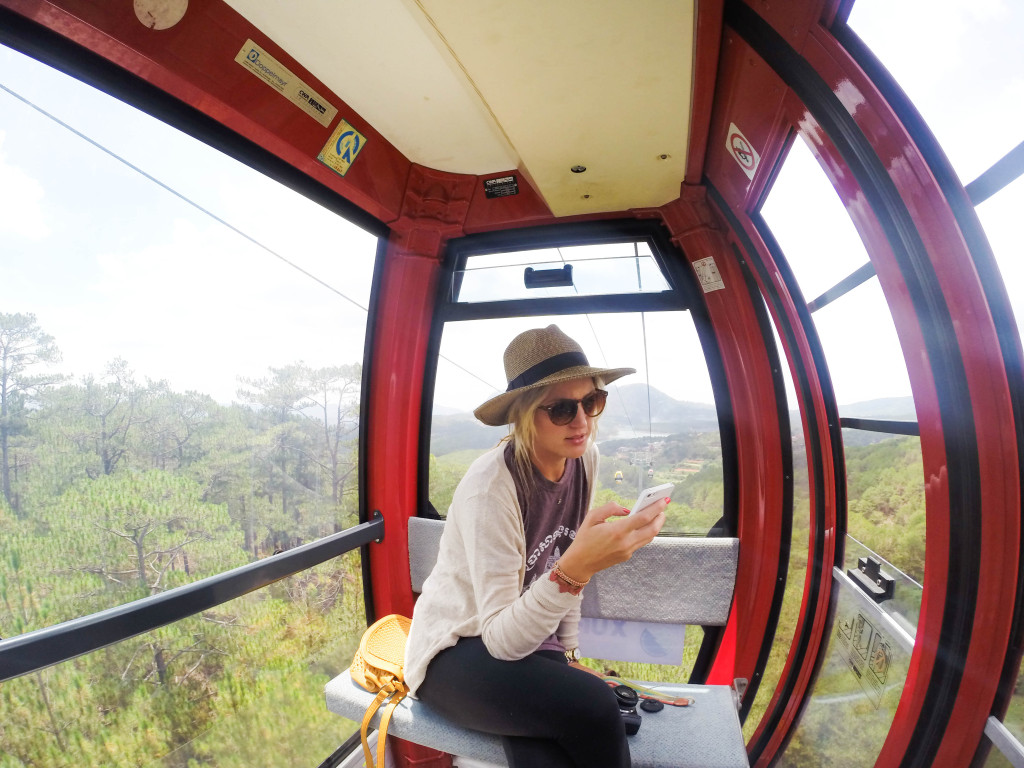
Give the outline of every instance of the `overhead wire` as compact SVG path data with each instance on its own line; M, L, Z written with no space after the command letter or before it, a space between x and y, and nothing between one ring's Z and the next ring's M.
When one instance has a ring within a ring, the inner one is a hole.
M320 278L290 260L279 253L184 194L178 191L133 163L21 95L0 82L0 88L4 91L140 175L237 234L256 246L339 296L365 312L369 309Z
M201 204L185 195L63 120L0 82L0 89L24 104L153 183L282 262L353 305L368 314L368 308L319 277L305 269ZM493 388L492 384L444 355L438 356L459 368L482 383Z
M646 332L645 313L641 311L640 315L642 328L646 387L648 412L649 439L653 439L650 375L648 356L648 349ZM638 244L634 241L634 254L636 261L636 266L638 286L638 291L642 292L642 278L639 257Z
M590 314L588 312L584 316L591 330L604 364L608 366L608 359L602 346L600 338L592 321ZM617 383L611 384L619 394L618 401L626 418L630 430L635 437L637 435L637 431L633 424L625 401L622 397L620 388ZM560 247L556 247L556 251L563 263L568 263L565 258ZM579 290L574 281L573 288L577 295L579 295Z

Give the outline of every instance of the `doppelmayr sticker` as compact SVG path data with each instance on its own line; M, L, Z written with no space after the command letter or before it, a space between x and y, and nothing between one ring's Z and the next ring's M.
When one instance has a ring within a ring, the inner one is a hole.
M235 61L285 97L324 126L328 127L338 113L338 109L332 105L324 98L282 64L253 41L249 39L235 57Z

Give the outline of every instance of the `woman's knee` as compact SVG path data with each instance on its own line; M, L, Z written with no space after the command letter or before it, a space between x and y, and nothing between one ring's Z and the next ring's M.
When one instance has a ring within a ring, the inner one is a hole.
M593 677L576 687L571 704L572 718L584 732L592 733L594 730L613 729L621 727L621 716L617 701L610 687L598 678Z

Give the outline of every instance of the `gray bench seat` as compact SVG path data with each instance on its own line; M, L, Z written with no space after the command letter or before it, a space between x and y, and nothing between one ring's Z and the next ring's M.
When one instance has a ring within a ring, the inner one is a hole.
M732 599L738 555L738 539L660 537L625 562L598 573L584 592L582 617L672 624L725 625ZM729 686L658 684L657 688L696 700L690 707L666 707L658 713L641 713L642 723L639 733L629 739L634 766L656 768L747 768L748 763L733 690ZM454 726L419 701L407 698L394 710L388 734L445 752L507 766L499 738ZM418 593L436 560L443 521L412 518L409 522L410 568L413 591ZM325 690L328 709L359 724L374 696L355 685L346 670L328 683ZM372 723L377 727L379 713Z
M732 689L726 686L704 686L657 684L659 690L695 699L695 703L687 707L666 707L658 713L641 712L642 722L638 733L628 738L634 768L733 768L749 766ZM434 712L426 703L406 698L396 707L388 729L388 734L439 750L500 765L507 765L500 739L491 735L456 727ZM326 685L327 706L332 711L359 722L374 696L357 686L346 671ZM379 712L372 721L375 728L379 722Z

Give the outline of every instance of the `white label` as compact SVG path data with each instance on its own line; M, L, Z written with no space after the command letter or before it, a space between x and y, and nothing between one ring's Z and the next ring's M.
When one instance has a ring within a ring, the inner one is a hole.
M584 657L632 662L677 665L682 663L685 634L685 625L676 625L591 618L582 618L579 627L580 652Z
M236 56L235 61L244 67L291 101L325 127L329 126L339 111L278 61L250 39L245 44Z
M760 159L758 154L750 143L735 124L730 123L726 143L727 150L735 159L749 179L753 179Z
M837 622L836 637L838 641L836 648L839 654L845 658L861 686L876 709L880 706L893 658L894 645L881 629L860 611L856 615L848 614L841 616Z
M693 266L704 292L707 293L726 288L713 257L708 257L693 262Z

